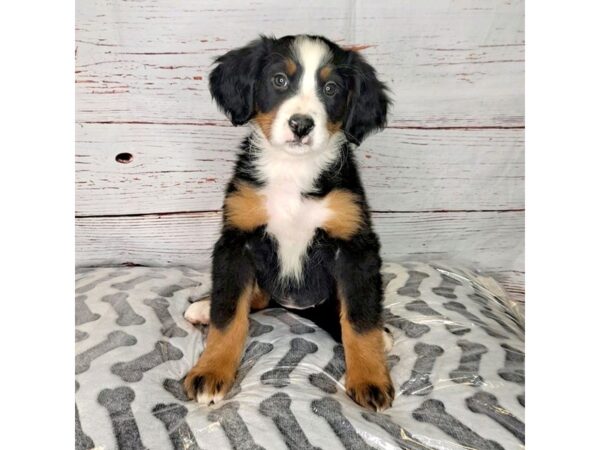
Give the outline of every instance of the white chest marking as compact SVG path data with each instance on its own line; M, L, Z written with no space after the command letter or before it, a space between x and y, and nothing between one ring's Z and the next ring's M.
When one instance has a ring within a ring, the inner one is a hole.
M324 200L319 200L302 198L299 186L292 180L279 180L279 182L266 188L263 193L266 197L267 210L269 218L266 231L276 238L278 245L278 254L282 277L286 276L298 280L301 276L306 251L312 240L316 230L328 219L330 212Z
M265 196L268 216L267 232L277 240L281 278L301 279L306 251L315 235L315 231L330 217L331 213L326 200L320 200L303 198L302 193L313 191L315 179L338 158L340 146L344 139L343 132L330 136L326 129L327 114L324 105L317 94L317 73L322 64L331 58L328 47L320 41L305 37L297 39L294 45L294 51L304 70L298 93L280 105L273 127L271 142L266 139L258 127L255 131L253 139L257 148L261 149L257 162L259 176L265 185L261 192ZM309 114L315 121L316 125L312 135L313 145L301 153L294 149L290 154L285 144L292 134L287 122L293 113Z
M315 181L319 174L337 158L340 144L335 140L321 150L303 155L292 155L274 148L261 139L261 153L257 161L258 172L265 186L260 192L265 196L268 219L266 231L277 240L281 276L300 280L306 251L312 240L316 231L331 215L327 200L302 198L302 194L313 190Z

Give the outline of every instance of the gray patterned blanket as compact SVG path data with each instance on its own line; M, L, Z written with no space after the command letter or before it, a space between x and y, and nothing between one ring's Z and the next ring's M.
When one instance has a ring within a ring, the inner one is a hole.
M234 387L223 403L207 407L186 400L180 382L202 351L204 332L185 321L183 315L189 300L199 298L210 290L209 274L186 268L81 268L77 270L76 293L76 449L324 449L524 449L524 320L494 281L455 267L417 263L386 263L383 270L386 298L385 320L395 339L388 359L397 394L392 408L382 413L372 413L358 407L344 394L344 349L312 323L282 309L271 309L252 314L250 335Z

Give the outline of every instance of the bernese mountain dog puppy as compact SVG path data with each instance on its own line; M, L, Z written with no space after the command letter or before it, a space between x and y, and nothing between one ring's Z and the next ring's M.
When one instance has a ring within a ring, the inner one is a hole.
M369 209L353 153L367 135L385 126L389 100L386 87L377 77L375 69L356 51L345 49L320 36L300 35L279 38L263 37L218 58L209 80L211 96L235 126L250 123L251 132L241 145L233 176L226 188L221 235L213 250L211 301L192 303L185 316L192 322L210 322L205 349L183 382L188 397L206 405L221 400L232 386L245 345L249 325L248 312L272 305L282 306L312 320L343 344L346 366L345 385L348 394L357 404L380 411L391 406L395 394L386 363L383 319L380 244L372 225Z

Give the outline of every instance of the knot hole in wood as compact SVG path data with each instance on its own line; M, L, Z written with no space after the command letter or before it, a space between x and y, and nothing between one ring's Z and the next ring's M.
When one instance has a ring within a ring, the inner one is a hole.
M123 152L116 155L115 160L119 163L124 164L126 164L130 163L133 159L133 155L132 154L127 152Z

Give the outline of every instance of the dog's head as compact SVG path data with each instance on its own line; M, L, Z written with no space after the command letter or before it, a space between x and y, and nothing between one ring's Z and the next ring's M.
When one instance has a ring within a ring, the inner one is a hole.
M300 35L285 37L278 39L263 37L241 48L230 51L216 60L217 66L210 75L210 91L217 104L228 116L234 125L243 125L251 120L273 147L294 154L304 154L325 148L330 141L344 135L351 143L360 144L366 135L385 126L389 101L384 84L377 79L376 72L356 51L344 49L323 37Z

